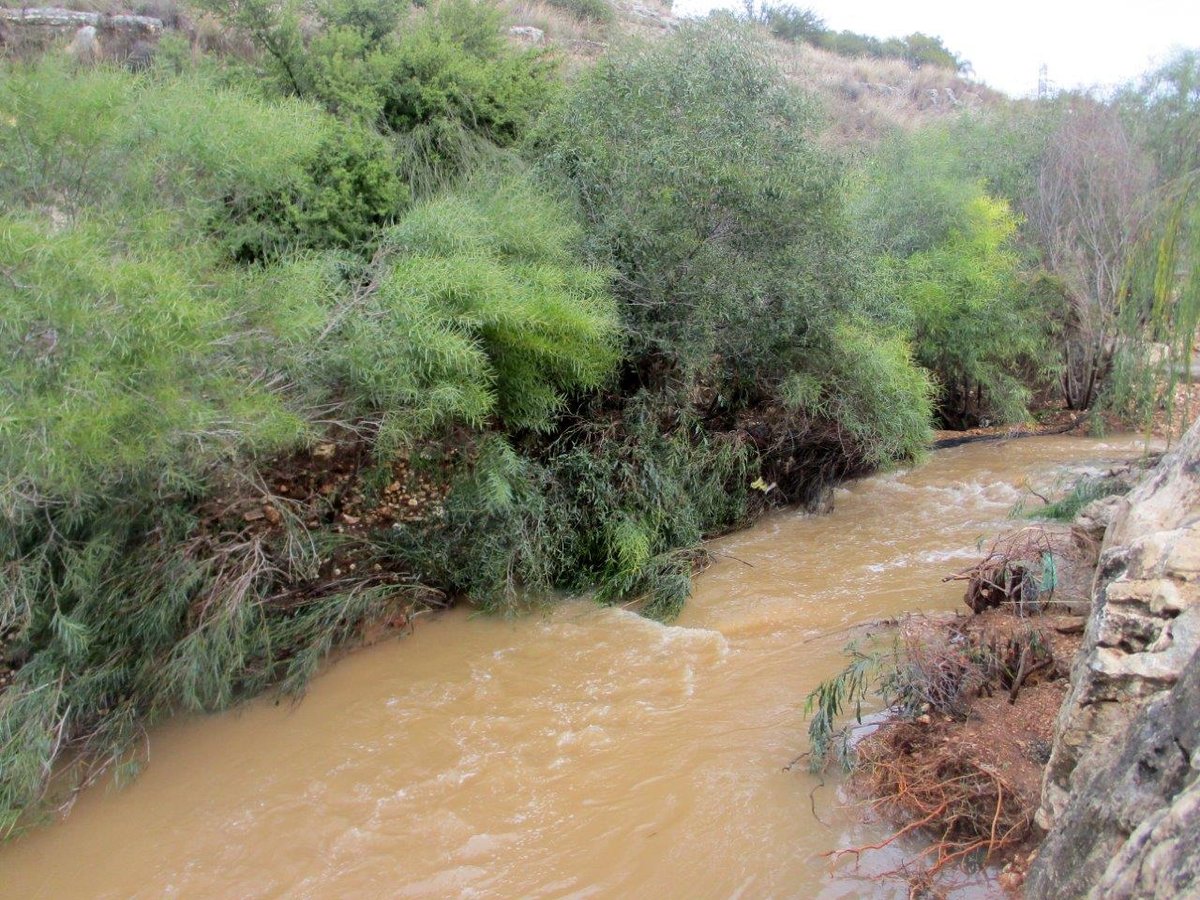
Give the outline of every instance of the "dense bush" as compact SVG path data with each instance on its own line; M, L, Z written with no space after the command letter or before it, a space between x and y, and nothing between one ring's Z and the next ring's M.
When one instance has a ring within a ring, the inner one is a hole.
M14 127L0 130L0 195L10 202L41 209L47 203L66 216L85 208L105 210L135 229L150 223L177 236L199 232L219 236L229 254L242 260L276 256L294 249L363 248L380 226L392 220L407 204L409 195L384 140L358 125L342 123L297 100L266 101L243 90L220 87L210 78L195 74L153 80L101 69L78 75L48 60L32 67L11 69L0 87L0 114L13 119Z
M966 169L952 132L935 126L912 134L897 134L884 141L866 162L862 176L853 197L855 215L864 232L863 237L873 251L898 257L929 249L945 241L955 231L967 225L969 203L981 192L975 175Z
M632 402L623 419L581 424L543 451L522 454L506 443L494 439L484 446L473 474L449 496L445 521L433 542L418 533L401 536L403 551L417 568L493 610L512 611L549 590L591 591L600 602L641 602L644 614L668 620L677 615L690 593L692 568L703 556L698 544L707 536L746 522L750 509L748 494L757 468L755 450L737 435L709 435L698 419L687 417L644 395Z
M729 376L737 365L767 380L788 366L779 353L800 333L823 326L844 298L845 273L840 271L836 251L842 247L837 168L806 135L815 115L809 102L783 84L748 36L730 25L687 26L677 39L606 60L586 75L560 110L541 128L536 145L547 166L567 177L581 200L593 254L618 269L617 288L629 334L629 349L650 379L655 361L686 377L708 376L718 366Z
M964 123L945 128L932 127L912 135L897 135L884 143L867 165L856 189L855 209L867 244L879 256L875 289L883 293L882 307L893 312L892 324L904 329L913 340L916 360L934 374L940 386L938 405L940 419L950 427L970 427L985 420L996 424L1024 419L1031 388L1049 384L1057 361L1050 339L1064 306L1048 280L1035 278L1021 252L1020 219L1005 200L986 195L979 159L965 149L1004 141L977 123ZM998 184L1021 184L1031 177L1032 164L1010 162L1009 169L992 169Z
M827 30L825 23L814 11L789 5L778 5L762 2L755 10L752 5L748 7L751 18L761 23L777 38L791 42L818 43Z
M597 387L616 362L616 317L602 271L580 265L572 255L580 237L577 225L527 181L478 179L457 193L417 206L382 237L377 260L364 278L369 284L344 303L324 357L332 379L348 394L350 415L382 415L381 441L394 445L452 421L482 427L493 422L509 429L547 430L569 391Z
M549 4L569 12L581 19L601 23L610 23L614 21L616 16L615 10L609 0L548 0Z
M617 270L615 288L627 331L627 383L709 398L708 412L734 412L757 403L781 403L781 385L806 377L825 401L834 390L827 362L845 322L859 305L860 276L842 203L842 174L837 164L812 138L817 116L811 103L786 82L762 52L752 33L728 19L684 27L672 40L612 57L584 76L563 105L539 128L534 145L547 167L568 180L579 197L588 226L591 253ZM873 441L891 427L875 419L880 431L855 430L863 455L874 457ZM926 396L919 389L907 395L896 415L925 408ZM900 391L915 383L903 373L895 373ZM842 397L867 386L836 386ZM839 426L838 405L823 405Z
M935 247L908 256L899 267L900 292L910 316L917 360L937 375L941 389L939 407L942 419L951 426L969 427L986 420L996 423L1019 421L1026 416L1029 392L1021 377L1047 356L1044 314L1028 302L1028 295L1019 278L1019 260L1012 247L1018 223L1004 202L980 196L966 204L966 221Z
M248 449L276 449L304 434L303 426L277 395L262 384L246 383L242 367L258 354L254 331L271 326L272 310L253 301L262 292L254 276L217 275L211 249L139 244L136 250L123 248L110 222L83 223L57 231L48 221L5 216L0 221L0 342L4 358L5 415L0 433L0 460L7 514L48 502L82 503L120 491L123 482L186 479L199 465L236 446Z
M554 89L555 64L541 49L515 49L504 37L504 14L493 4L471 0L442 0L430 9L401 23L404 6L387 0L323 0L314 11L323 26L314 32L305 25L301 3L260 0L208 0L206 6L230 27L264 50L277 91L316 101L340 118L358 120L395 136L406 151L396 162L415 194L425 196L471 168L483 145L510 146L519 140Z
M395 51L384 65L381 86L383 119L389 127L401 133L419 127L430 127L447 120L460 124L504 147L518 140L550 95L554 66L540 50L511 50L503 35L503 15L494 7L471 0L443 0L424 21L402 34Z
M359 126L338 127L316 147L302 169L285 185L229 198L219 217L228 221L217 226L233 256L240 261L272 259L303 249L341 249L365 252L374 246L382 227L391 222L409 205L412 191L399 175L396 160L385 140L373 131Z

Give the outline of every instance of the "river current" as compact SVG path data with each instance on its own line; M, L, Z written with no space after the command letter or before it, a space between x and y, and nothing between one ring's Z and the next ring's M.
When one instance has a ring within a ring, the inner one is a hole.
M937 452L921 467L853 482L837 491L832 514L779 511L750 529L710 543L718 562L696 579L695 594L677 623L665 627L630 612L573 600L513 621L472 615L466 608L418 619L412 634L387 640L330 664L299 704L258 700L228 714L178 719L150 733L146 771L126 788L98 785L83 794L68 818L0 848L0 896L18 898L299 897L904 897L905 888L866 880L900 859L888 853L832 868L827 851L886 837L886 826L863 823L840 795L835 779L784 768L806 747L805 696L839 668L855 623L960 606L961 585L940 580L974 559L978 545L1011 524L1006 517L1028 483L1043 491L1073 473L1139 455L1140 441L1052 437L968 445ZM994 891L977 878L961 895L986 896Z

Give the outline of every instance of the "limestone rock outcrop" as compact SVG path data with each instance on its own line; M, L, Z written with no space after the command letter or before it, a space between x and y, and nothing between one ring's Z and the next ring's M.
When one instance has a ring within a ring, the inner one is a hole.
M1200 809L1196 722L1200 720L1200 458L1200 422L1119 505L1105 534L1084 643L1072 670L1072 688L1059 714L1037 822L1049 833L1030 874L1029 897L1177 897L1180 882L1194 882L1200 854L1195 838Z

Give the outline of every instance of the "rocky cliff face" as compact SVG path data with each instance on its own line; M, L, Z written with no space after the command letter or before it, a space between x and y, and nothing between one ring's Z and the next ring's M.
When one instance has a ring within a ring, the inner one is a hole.
M1178 445L1120 505L1103 541L1088 630L1072 673L1072 689L1060 712L1038 820L1049 833L1029 876L1027 891L1029 897L1175 897L1200 895L1200 691L1200 461L1200 423L1196 423Z

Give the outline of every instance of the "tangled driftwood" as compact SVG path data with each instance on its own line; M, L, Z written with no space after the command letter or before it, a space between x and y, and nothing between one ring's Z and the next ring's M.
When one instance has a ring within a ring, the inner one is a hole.
M1080 549L1080 537L1073 531L1063 532L1051 531L1040 525L1027 527L996 540L981 560L966 569L945 577L943 581L968 581L964 600L965 604L975 613L1007 604L1014 604L1019 614L1039 609L1052 599L1057 583L1058 559L1078 554Z

